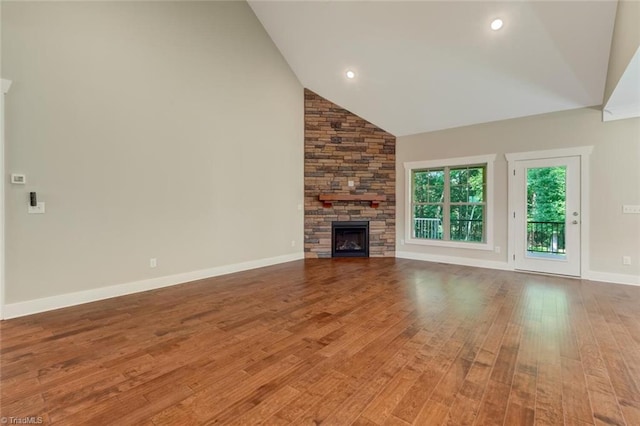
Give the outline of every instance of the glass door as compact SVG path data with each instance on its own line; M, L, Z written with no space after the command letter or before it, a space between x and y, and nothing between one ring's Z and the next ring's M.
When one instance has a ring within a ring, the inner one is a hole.
M547 159L517 161L515 170L517 206L514 212L516 235L515 265L517 269L574 276L580 276L580 164L579 156Z

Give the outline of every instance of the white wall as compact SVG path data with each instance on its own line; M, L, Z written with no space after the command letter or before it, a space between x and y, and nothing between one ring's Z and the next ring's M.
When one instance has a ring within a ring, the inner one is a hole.
M246 3L238 2L2 2L2 76L14 81L6 100L7 173L26 173L27 186L6 185L6 300L8 304L78 292L88 292L108 286L265 259L302 256L303 212L296 207L303 202L303 89ZM37 191L39 200L47 203L45 215L27 215L28 191ZM158 267L150 270L149 259L158 258Z
M397 138L397 214L397 240L405 238L405 187L403 162L449 158L498 153L495 165L495 211L494 215L495 245L501 246L501 253L473 250L411 245L398 245L397 250L418 257L448 257L461 258L470 264L507 266L507 164L503 154L513 152L521 152L583 146L595 146L591 155L590 256L590 269L597 272L628 276L628 282L640 282L640 215L622 214L622 204L640 204L640 119L636 118L614 122L602 123L599 110L588 108L470 126ZM632 256L632 266L622 265L622 256Z
M618 0L614 30L612 40L603 104L607 103L620 79L627 68L632 58L640 46L640 17L640 3L636 0Z

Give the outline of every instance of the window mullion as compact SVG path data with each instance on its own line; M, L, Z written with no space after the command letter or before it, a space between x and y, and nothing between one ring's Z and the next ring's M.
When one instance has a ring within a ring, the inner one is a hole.
M450 174L449 167L444 167L444 199L442 217L443 215L443 240L450 241Z

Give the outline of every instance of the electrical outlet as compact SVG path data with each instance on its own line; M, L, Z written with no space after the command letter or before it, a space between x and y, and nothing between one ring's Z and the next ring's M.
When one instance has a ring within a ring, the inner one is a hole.
M348 186L350 187L354 187L355 184L354 181L350 180L348 182Z
M26 183L26 176L23 174L11 174L11 183L14 184L18 184L22 185Z
M291 247L295 247L295 240L292 240L291 243Z
M499 246L495 246L494 249L495 253L501 253L501 247Z
M631 265L631 257L629 256L624 256L622 257L623 265Z
M157 258L150 258L149 263L149 267L152 268L156 268L157 266Z

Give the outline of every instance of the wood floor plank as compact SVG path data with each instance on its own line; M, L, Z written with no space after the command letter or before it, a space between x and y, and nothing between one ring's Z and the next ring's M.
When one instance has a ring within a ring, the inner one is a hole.
M253 407L243 412L229 423L229 424L238 426L247 425L259 424L262 420L270 417L291 401L300 395L300 391L289 386L283 386L258 403Z
M461 392L456 395L456 399L451 406L444 424L451 426L457 425L464 426L473 425L475 422L479 412L482 400L484 388L465 380Z
M556 295L552 287L544 295L543 315L541 319L541 336L538 354L538 371L536 389L536 424L551 425L562 424L564 419L561 371L561 363L559 337L557 320L558 316L555 309L556 301Z
M589 395L581 363L572 359L562 357L561 361L562 371L562 397L563 409L565 413L565 418L569 418L582 421L583 422L593 424L593 413L589 399Z
M322 374L313 385L295 389L301 392L299 396L277 411L273 416L268 418L267 424L287 424L296 421L320 401L341 383L346 381L346 376L333 370L328 370L322 370Z
M445 372L444 369L440 368L434 357L428 366L417 379L415 383L396 407L393 412L394 416L399 418L407 422L412 423L420 413L424 405L429 399L433 391L442 378Z
M625 424L624 418L612 387L608 379L589 375L586 375L587 387L593 412L593 416L596 423L620 426Z
M377 424L383 424L391 415L393 411L400 401L406 394L417 380L421 373L421 371L409 368L404 368L392 378L382 390L370 403L365 409L361 415L367 419Z
M326 420L328 422L333 422L337 424L349 424L356 420L373 399L407 364L409 358L413 356L420 346L422 339L418 333L410 327L403 338L408 339L406 344L381 367L374 372L375 364L370 361L365 361L373 374L363 375L359 381L361 385L354 394L347 400L343 406L334 411ZM388 355L385 352L385 359Z
M367 259L309 259L228 275L0 322L0 415L10 417L41 417L45 424L118 424L129 425L224 424L427 425L579 425L636 426L640 420L640 288L569 279L389 258Z
M521 328L513 323L509 323L505 331L502 343L495 362L493 371L490 379L510 386L512 382L516 367L516 362L518 353Z
M636 402L622 399L618 399L623 415L627 425L636 425L640 424L640 405Z
M493 380L489 380L483 401L480 407L476 422L477 425L503 425L506 413L507 405L510 389L510 385L499 382Z
M508 407L504 422L505 425L511 425L532 426L534 425L535 417L535 413L534 409L523 406L517 403L510 403Z
M449 407L445 405L435 401L431 401L423 406L413 423L419 425L439 425L444 423L447 417Z

